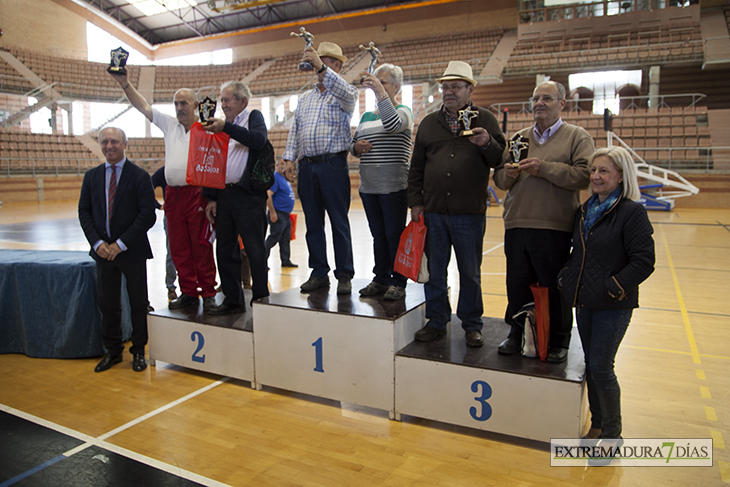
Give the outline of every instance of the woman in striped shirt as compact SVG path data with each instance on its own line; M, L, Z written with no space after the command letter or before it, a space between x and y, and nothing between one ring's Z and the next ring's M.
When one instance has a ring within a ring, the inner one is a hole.
M364 113L356 130L350 150L353 155L360 158L360 175L361 183L359 191L373 239L375 265L373 271L375 275L371 283L359 291L361 296L372 296L383 294L384 300L398 300L405 297L406 277L392 271L401 233L404 229L408 210L406 193L408 172L412 145L411 141L413 122L412 111L406 106L397 104L396 97L402 85L403 73L400 67L384 63L372 74L362 73L362 86L373 90L377 101L377 111Z

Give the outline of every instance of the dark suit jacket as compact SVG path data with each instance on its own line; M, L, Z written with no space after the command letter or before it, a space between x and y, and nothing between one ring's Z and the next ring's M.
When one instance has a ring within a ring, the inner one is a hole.
M85 172L81 190L78 209L80 223L87 239L92 247L90 254L95 260L102 260L93 249L93 245L100 239L110 244L120 239L128 249L115 257L119 262L150 259L153 257L147 234L148 230L154 225L156 219L154 190L148 173L127 159L118 182L110 228L111 235L107 235L106 224L105 163Z

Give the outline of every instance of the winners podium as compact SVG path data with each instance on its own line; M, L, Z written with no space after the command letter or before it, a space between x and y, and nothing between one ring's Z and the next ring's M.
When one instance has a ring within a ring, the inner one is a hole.
M194 369L250 381L252 387L259 390L264 385L388 411L391 419L399 420L405 414L497 433L542 441L552 438L579 438L588 415L583 358L578 332L574 330L568 360L562 364L550 364L518 355L502 356L497 353L497 345L507 335L509 327L500 319L483 317L485 344L482 348L467 348L458 318L453 316L446 336L433 342L423 343L413 341L414 333L426 323L423 285L409 283L405 300L384 302L382 296L363 298L354 293L337 296L334 286L303 295L296 288L258 300L242 314L213 317L202 313L202 309L163 310L149 314L150 358ZM353 280L353 289L365 286L368 280Z

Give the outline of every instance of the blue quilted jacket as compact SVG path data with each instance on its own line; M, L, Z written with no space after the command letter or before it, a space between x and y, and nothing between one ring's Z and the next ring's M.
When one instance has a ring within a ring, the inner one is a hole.
M586 207L585 203L576 211L572 253L566 265L558 274L558 282L564 297L572 306L600 310L632 309L638 307L638 285L648 278L654 270L655 257L654 242L652 237L653 229L644 207L638 203L622 197L614 205L603 214L589 230L588 235L585 239L582 230Z

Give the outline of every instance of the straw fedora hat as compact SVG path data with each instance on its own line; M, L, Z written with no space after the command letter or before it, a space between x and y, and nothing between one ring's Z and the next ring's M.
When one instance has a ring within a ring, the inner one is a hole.
M449 80L464 80L476 86L477 82L474 78L473 80L472 68L468 63L461 61L450 61L442 77L435 79L440 83Z
M318 48L317 53L320 58L325 57L329 57L340 60L344 64L348 58L342 54L342 49L337 44L329 42L321 42Z

